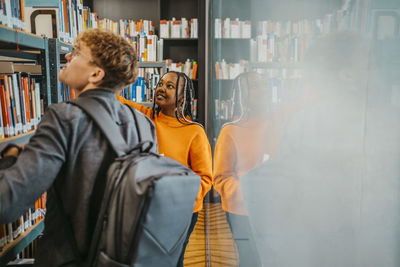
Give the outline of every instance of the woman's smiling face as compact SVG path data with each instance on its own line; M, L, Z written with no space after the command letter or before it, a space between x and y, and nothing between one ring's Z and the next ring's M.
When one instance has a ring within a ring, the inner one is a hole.
M162 112L166 114L170 113L175 111L176 103L176 89L178 78L179 76L175 73L171 72L165 74L159 82L156 88L155 93L155 103L160 107ZM183 98L182 94L183 82L181 78L179 81L179 96L178 101L180 102Z

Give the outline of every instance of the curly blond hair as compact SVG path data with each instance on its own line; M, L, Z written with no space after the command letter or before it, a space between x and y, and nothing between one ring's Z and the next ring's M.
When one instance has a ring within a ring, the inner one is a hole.
M82 44L90 49L92 58L94 63L105 71L105 75L102 82L99 87L117 91L130 84L136 81L137 75L137 56L133 47L125 40L121 37L111 32L97 29L91 29L78 35L75 41L74 48L78 50Z

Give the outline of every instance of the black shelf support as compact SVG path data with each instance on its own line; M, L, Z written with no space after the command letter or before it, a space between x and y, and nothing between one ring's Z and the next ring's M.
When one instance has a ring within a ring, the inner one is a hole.
M61 85L61 84L58 80L58 75L60 67L60 49L59 40L54 38L50 38L48 48L49 46L49 59L50 67L49 69L50 73L49 78L50 76L50 88L52 88L51 93L51 102L53 103L57 103L62 102L61 89L60 91Z

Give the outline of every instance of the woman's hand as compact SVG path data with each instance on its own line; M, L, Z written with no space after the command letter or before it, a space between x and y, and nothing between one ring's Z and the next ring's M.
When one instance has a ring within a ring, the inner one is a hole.
M16 157L18 157L20 153L23 149L23 145L9 144L1 152L1 157L3 158L11 156Z
M19 149L15 147L13 147L9 148L4 154L4 158L5 157L11 156L18 157L20 149L19 151Z

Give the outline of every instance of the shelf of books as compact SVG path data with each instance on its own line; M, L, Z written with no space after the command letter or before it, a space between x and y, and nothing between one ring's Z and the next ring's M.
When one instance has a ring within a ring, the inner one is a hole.
M32 135L41 119L41 115L43 111L43 99L46 99L46 91L42 89L48 85L42 75L42 70L46 65L46 60L41 60L42 66L36 64L45 53L40 53L35 56L35 62L18 63L9 61L0 62L0 144L2 146L10 142L21 144L26 143ZM1 55L7 55L6 51Z
M43 232L44 228L44 220L42 219L37 223L25 230L25 232L21 233L18 238L17 238L11 243L3 247L1 252L0 253L0 266L2 266L6 264L10 261L14 259L17 254L18 254L34 240Z
M33 207L29 209L17 220L11 223L5 224L0 224L0 266L4 266L11 260L12 260L43 232L44 228L44 220L46 200L46 192L36 201Z
M213 1L213 11L211 15L211 27L212 41L210 67L213 71L212 77L209 81L212 87L211 93L213 110L213 116L209 116L216 129L211 135L214 142L219 132L219 127L225 122L230 120L229 116L231 108L233 81L239 74L249 71L255 71L261 73L272 89L275 104L284 103L285 92L292 90L301 90L302 63L306 52L314 40L335 31L354 29L364 32L371 27L368 16L371 3L379 1L357 0L344 0L341 8L328 14L321 14L319 18L290 20L274 20L260 17L256 20L251 21L247 19L252 17L250 13L241 12L239 7L244 4L238 1L230 2L223 0ZM221 6L235 5L235 8L221 9ZM251 0L247 5L255 4ZM234 17L240 15L240 19Z
M29 139L34 135L35 131L36 130L31 130L31 131L15 136L2 139L0 139L0 149L10 143L17 144L24 144L28 143Z
M152 106L152 103L155 89L161 77L167 70L167 66L165 61L158 62L139 62L138 65L139 66L138 75L136 82L128 86L121 91L120 95L129 100L148 106Z
M71 44L62 42L61 40L57 45L59 46L59 49L60 53L64 53L64 54L72 52L73 46Z

